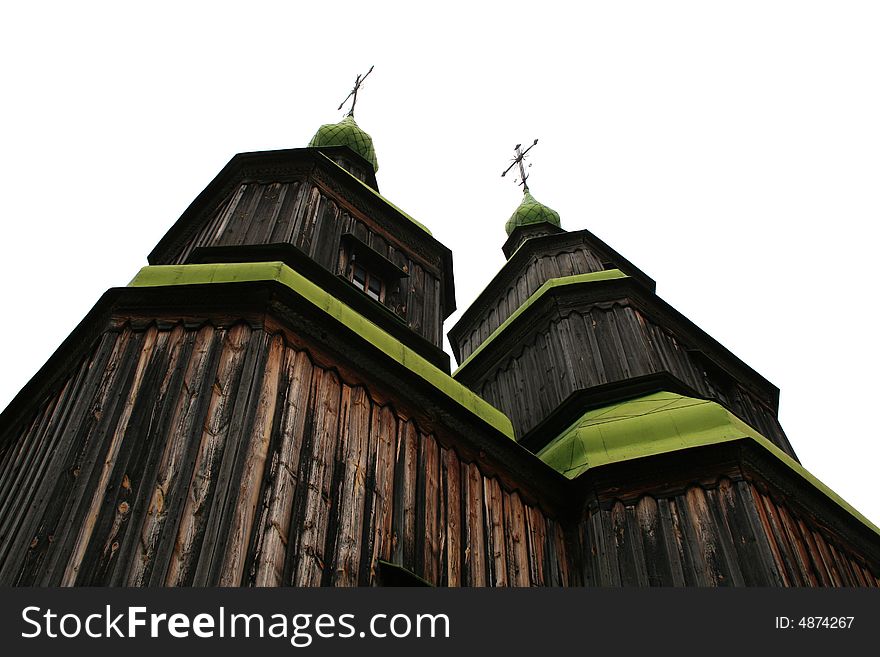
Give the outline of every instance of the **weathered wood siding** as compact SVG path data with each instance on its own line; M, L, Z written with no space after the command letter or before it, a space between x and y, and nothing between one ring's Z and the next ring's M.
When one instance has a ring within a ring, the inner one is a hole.
M396 309L414 331L438 347L442 346L443 310L441 300L439 270L388 235L371 228L352 208L343 206L317 185L307 180L282 182L246 182L241 184L216 209L193 237L176 253L167 259L167 264L183 264L196 247L253 245L280 243L293 244L331 272L339 273L340 241L343 234L351 233L408 274L402 281L400 291L388 290L385 304Z
M506 290L490 298L491 304L480 310L466 326L462 326L461 335L457 342L462 362L476 349L513 313L535 292L549 279L554 278L601 271L605 269L601 258L581 243L568 246L552 253L539 253L533 258L525 262L518 272L513 272L509 275L512 280Z
M711 368L672 333L651 321L644 313L624 300L620 302L592 304L530 324L521 335L511 338L512 347L491 364L481 365L479 373L463 372L459 379L510 417L519 437L526 433L557 408L573 391L658 372L669 372L699 393L722 404L789 454L793 452L773 409L751 391L717 368Z
M615 500L592 509L580 526L579 539L583 556L583 584L602 586L880 586L880 578L870 572L865 563L837 541L748 481L722 478L714 485L694 485L679 494L659 496L645 495L636 500Z
M348 382L338 370L320 366L311 353L288 336L243 324L190 326L155 323L140 327L126 324L104 333L68 379L0 453L0 585L367 585L375 582L377 559L394 562L437 585L562 585L570 583L566 546L559 522L486 473L455 447L455 437L426 432L412 409L379 401L370 389Z

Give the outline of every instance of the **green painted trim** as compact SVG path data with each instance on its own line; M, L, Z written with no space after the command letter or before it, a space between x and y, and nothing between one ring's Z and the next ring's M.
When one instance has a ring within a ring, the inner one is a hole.
M880 536L880 529L792 458L758 432L715 402L693 398L670 392L659 392L587 412L536 454L540 459L569 479L573 479L595 467L687 449L743 439L752 440L857 520Z
M480 397L367 319L285 264L277 262L171 265L148 266L141 269L128 286L139 287L266 281L278 281L359 335L381 351L467 410L513 440L515 435L509 418Z
M350 177L372 193L375 196L429 235L433 236L430 230L383 196L376 190L355 176L319 150L319 154Z
M531 306L552 289L569 285L602 281L624 278L629 277L618 269L611 269L602 271L549 279L539 288L496 329L465 359L453 373L453 377L457 376L481 352Z

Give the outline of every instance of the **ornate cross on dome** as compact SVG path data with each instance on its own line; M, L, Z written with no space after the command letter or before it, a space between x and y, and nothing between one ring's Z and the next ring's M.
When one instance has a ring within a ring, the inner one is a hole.
M341 110L345 103L352 97L352 102L351 107L347 114L348 116L353 115L357 99L357 94L360 87L365 79L373 70L374 66L371 66L367 73L362 76L359 74L356 79L354 87L348 95L342 102L337 110Z
M524 164L524 160L527 153L538 143L538 139L535 139L533 143L524 151L521 150L521 144L517 144L515 147L516 156L506 170L500 175L503 177L516 165L518 164L520 172L520 179L518 183L523 185L524 192L530 191L526 182L528 176Z

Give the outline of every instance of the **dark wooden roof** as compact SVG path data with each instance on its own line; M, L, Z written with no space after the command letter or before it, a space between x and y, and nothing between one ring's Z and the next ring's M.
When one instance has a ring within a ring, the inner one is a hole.
M590 303L626 299L636 304L650 316L655 317L658 325L670 329L687 340L687 345L690 349L729 374L756 393L774 412L778 411L779 389L725 347L635 278L616 278L607 280L553 288L530 307L470 361L456 372L456 377L465 382L473 382L501 352L524 343L523 332L528 332L541 314L565 312ZM621 353L620 358L625 360L626 355Z
M456 323L447 333L457 362L461 363L478 345L470 344L465 351L462 343L474 329L499 306L499 300L507 296L509 288L523 287L525 292L517 296L519 303L546 281L540 272L530 270L530 264L537 260L556 257L578 247L584 248L593 255L596 266L573 265L571 271L566 272L560 271L559 275L587 273L604 269L616 268L635 279L652 291L656 289L656 282L588 230L580 230L532 237L525 241L508 260L477 298L462 314ZM514 303L493 315L487 330L489 334L506 319L519 305ZM522 277L529 277L526 281L521 282ZM519 234L517 229L511 237Z

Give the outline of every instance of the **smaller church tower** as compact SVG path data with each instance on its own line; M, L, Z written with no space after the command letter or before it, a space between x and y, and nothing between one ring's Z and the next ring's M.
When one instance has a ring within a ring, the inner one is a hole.
M508 237L502 248L508 261L448 333L459 367L452 376L511 417L517 441L571 481L583 497L572 539L582 547L580 562L585 583L603 585L707 584L754 585L876 584L877 529L801 467L777 416L779 392L776 387L655 294L655 281L588 230L565 231L558 213L535 199L529 190L524 159L537 140L525 152L517 145L515 158L503 175L518 165L524 198L505 225ZM830 563L830 541L869 559L861 565Z

